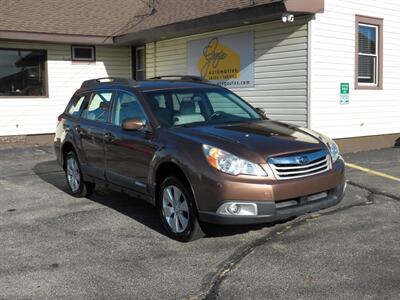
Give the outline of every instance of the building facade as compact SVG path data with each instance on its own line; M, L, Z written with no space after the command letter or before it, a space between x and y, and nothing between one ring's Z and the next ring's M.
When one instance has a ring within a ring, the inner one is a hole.
M217 7L197 6L200 1L186 1L187 8L179 1L159 1L145 9L151 9L146 15L136 11L133 19L126 16L124 28L116 26L94 38L93 33L84 36L74 26L75 34L45 34L2 31L0 20L0 136L21 136L53 133L57 116L61 113L72 94L85 79L104 77L131 77L139 79L168 75L197 75L226 86L257 107L263 108L270 118L317 130L339 140L346 151L393 146L400 137L399 74L397 70L400 60L397 56L400 49L397 34L400 23L400 5L394 0L351 0L302 1L288 0L240 1L220 1ZM126 6L136 1L125 1Z
M66 105L73 94L85 79L114 76L119 77L131 77L131 52L129 47L122 47L96 46L96 62L71 61L71 45L63 44L38 43L14 41L0 41L0 58L9 62L2 62L4 73L23 72L24 67L8 67L11 61L14 65L21 57L25 57L34 51L43 51L46 57L45 62L45 70L41 75L36 73L19 78L3 86L3 96L0 91L0 136L36 135L54 133L58 115L64 110ZM40 81L40 88L43 92L36 91L27 83L21 83L29 80L33 86L38 86L36 82ZM32 62L29 67L36 68L40 66L39 62ZM44 77L38 80L32 76ZM6 81L4 76L2 82Z
M310 88L310 126L335 138L376 137L372 139L365 138L366 147L370 145L378 147L382 144L389 146L394 144L399 137L400 127L400 74L397 70L400 66L400 43L398 37L400 26L400 5L399 1L384 0L380 1L368 0L359 1L355 0L347 1L330 0L325 2L325 12L315 16L311 22L310 37L310 63L311 67ZM349 83L348 104L340 104L340 83ZM372 36L370 44L364 39L363 34ZM371 80L365 79L361 77L371 77ZM388 144L384 140L386 135Z

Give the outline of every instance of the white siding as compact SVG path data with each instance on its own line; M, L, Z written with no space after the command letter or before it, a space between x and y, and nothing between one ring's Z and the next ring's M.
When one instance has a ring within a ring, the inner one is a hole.
M335 138L341 138L396 133L400 132L400 42L399 38L400 26L400 6L398 0L325 0L326 8L324 14L316 14L316 19L312 21L311 36L311 127ZM383 90L355 90L355 14L384 19L384 27ZM350 83L350 103L346 105L339 105L339 89L341 81Z
M73 94L80 86L83 81L87 79L111 76L131 77L131 69L130 48L114 48L103 46L96 46L96 57L97 61L93 63L81 62L71 62L70 45L47 44L12 42L0 41L0 48L15 48L38 49L47 50L48 62L47 61L48 77L48 84L49 96L46 98L38 98L0 97L0 136L50 133L54 133L57 116L64 110L66 105Z
M270 118L301 125L307 125L307 92L308 18L297 18L293 24L277 21L225 30L182 38L167 40L146 45L147 58L146 63L148 77L166 75L187 74L187 41L232 33L252 30L255 34L255 88L238 88L233 90L254 105L265 109Z

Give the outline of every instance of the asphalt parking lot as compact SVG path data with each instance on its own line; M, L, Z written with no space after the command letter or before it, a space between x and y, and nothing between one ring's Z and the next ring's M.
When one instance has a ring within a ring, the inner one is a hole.
M189 299L376 299L400 299L400 182L352 168L348 169L348 192L340 205L317 213L306 215L284 223L241 227L209 227L207 237L192 243L185 244L174 241L164 235L154 209L149 205L121 194L101 189L89 198L76 199L68 194L62 171L55 162L52 147L0 149L0 299ZM398 178L400 177L400 147L345 156L348 162Z

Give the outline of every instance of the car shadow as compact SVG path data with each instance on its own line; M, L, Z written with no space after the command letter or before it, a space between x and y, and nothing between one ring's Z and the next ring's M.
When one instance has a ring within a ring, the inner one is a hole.
M162 227L157 211L154 206L142 200L133 198L131 196L108 189L104 186L96 186L95 193L86 199L108 207L122 214L131 218L136 221L161 234L165 235L165 231ZM34 166L32 170L39 178L65 193L69 193L64 173L56 161L51 160L39 163ZM220 225L204 224L203 228L206 234L206 238L211 238L236 235L245 233L276 225L276 223L268 223L270 224L247 225L234 225L224 226Z

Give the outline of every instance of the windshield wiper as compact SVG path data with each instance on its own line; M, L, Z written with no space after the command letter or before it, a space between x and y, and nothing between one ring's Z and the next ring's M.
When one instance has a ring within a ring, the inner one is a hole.
M194 123L182 124L178 125L174 125L173 128L186 128L198 126L211 125L203 122L196 122Z
M227 121L223 122L215 123L215 125L224 124L231 124L246 123L250 123L255 121L259 121L258 119L250 120L252 119L248 119L246 120L237 120Z
M243 120L235 120L220 122L216 121L212 122L197 122L185 124L182 124L173 126L173 128L186 128L200 126L210 126L221 125L232 124L245 123L249 123L258 121L262 121L262 119L247 119Z

